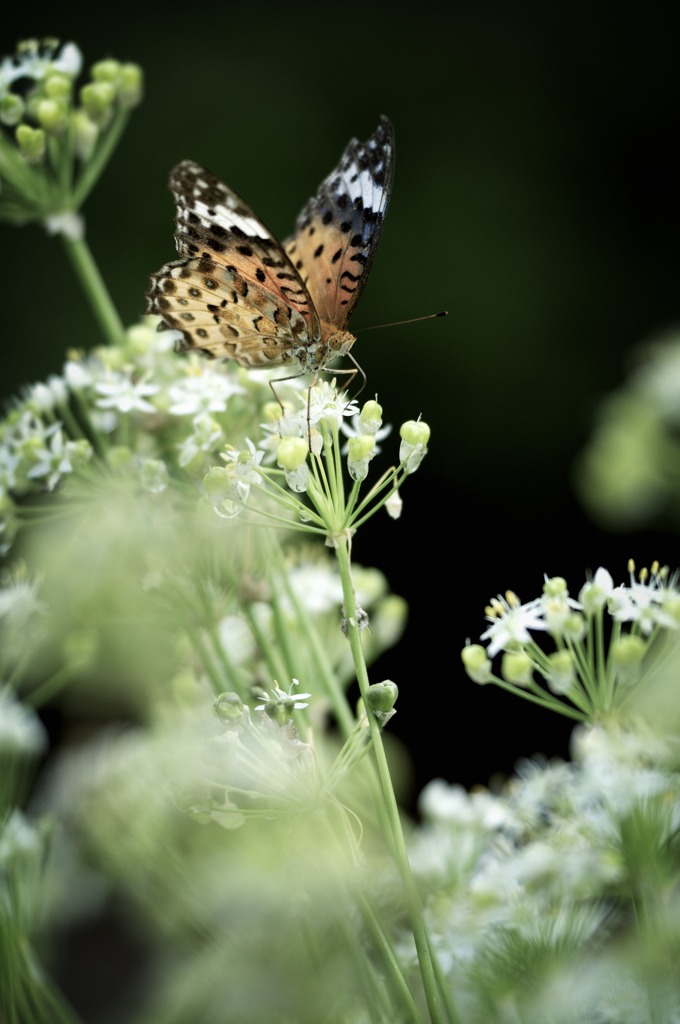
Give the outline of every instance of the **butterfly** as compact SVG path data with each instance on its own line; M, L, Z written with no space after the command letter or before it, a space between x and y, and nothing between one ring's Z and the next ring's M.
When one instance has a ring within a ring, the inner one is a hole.
M162 317L159 329L176 329L183 335L176 345L177 351L197 350L210 357L228 358L247 368L292 366L296 376L309 373L315 377L333 360L348 353L356 338L346 328L365 285L379 240L392 187L394 167L394 130L389 118L382 116L376 130L364 143L352 138L335 168L300 212L293 236L281 245L250 207L227 185L196 162L184 160L170 171L169 186L176 205L175 244L180 257L151 275L146 312Z

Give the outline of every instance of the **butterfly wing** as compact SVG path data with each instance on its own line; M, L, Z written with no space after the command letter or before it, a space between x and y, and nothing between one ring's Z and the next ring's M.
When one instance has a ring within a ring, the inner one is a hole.
M160 315L165 326L182 331L184 340L180 348L198 348L213 356L227 356L246 366L278 365L295 361L294 347L311 345L319 336L319 320L307 290L282 247L247 204L213 174L192 161L183 161L172 170L168 183L176 204L175 244L182 258L167 264L151 277L151 285L147 295L147 312Z
M310 199L298 217L295 235L287 241L285 247L292 263L300 275L321 321L336 330L344 330L364 288L376 251L392 186L394 169L394 131L390 120L383 115L375 132L363 143L353 138L346 148L337 167L322 183L315 196Z

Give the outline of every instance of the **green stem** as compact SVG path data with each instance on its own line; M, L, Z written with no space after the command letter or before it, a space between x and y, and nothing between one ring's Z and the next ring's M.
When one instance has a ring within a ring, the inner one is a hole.
M402 883L414 938L431 1024L444 1024L436 981L419 894L411 872L399 811L393 787L379 723L371 713L368 698L369 679L365 662L358 623L358 613L352 580L348 537L342 536L337 539L336 554L342 583L345 619L359 686L368 717L376 762L382 790L385 811L391 832L391 845Z
M124 335L124 328L107 288L92 255L91 251L85 239L72 239L62 233L61 237L76 273L89 299L100 326L110 345L119 345Z
M397 998L399 1006L405 1008L409 1021L418 1024L420 1017L418 1009L401 970L399 963L378 919L375 914L369 901L363 894L359 893L358 900L365 925L380 955L387 978Z

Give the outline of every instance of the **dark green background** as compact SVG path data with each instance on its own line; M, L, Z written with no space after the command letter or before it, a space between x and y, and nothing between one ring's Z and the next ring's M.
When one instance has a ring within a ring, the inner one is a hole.
M166 187L167 172L179 159L194 158L228 181L281 237L287 235L301 206L333 166L351 135L368 136L382 112L392 117L397 137L396 180L380 251L352 326L360 335L354 351L393 424L421 414L432 426L431 453L405 489L402 521L375 520L356 537L355 558L381 568L412 608L409 629L402 645L383 659L374 677L391 676L400 686L399 713L390 726L413 750L417 787L434 775L472 784L536 751L565 753L568 727L490 688L478 689L461 672L458 649L484 629L483 607L491 596L512 586L525 601L539 593L544 573L565 575L574 589L602 562L621 580L628 556L678 564L676 536L659 531L621 538L591 522L572 496L571 471L602 397L624 379L629 354L639 342L678 318L678 168L675 154L680 118L675 4L646 3L643 15L621 14L613 4L499 2L443 5L234 3L152 5L63 3L19 22L19 5L3 17L4 53L22 36L50 34L79 42L87 64L106 56L139 62L146 71L146 94L108 170L85 207L90 243L126 323L141 315L148 274L174 255L172 202ZM60 368L65 349L101 340L58 242L36 228L2 228L3 394ZM359 328L444 309L449 318L362 334Z

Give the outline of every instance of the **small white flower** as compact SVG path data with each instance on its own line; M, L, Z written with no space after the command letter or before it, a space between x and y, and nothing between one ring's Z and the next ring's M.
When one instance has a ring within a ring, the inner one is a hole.
M390 518L395 519L400 518L403 507L403 501L398 490L395 490L385 502L385 509Z
M352 417L359 414L359 408L355 399L347 400L347 395L337 390L335 377L331 382L325 381L319 381L310 389L309 406L309 420L312 425L318 424L322 420L342 422L343 418ZM304 431L307 432L307 408L305 403L305 407L301 411L304 416Z
M158 393L160 387L142 380L133 382L128 374L119 373L111 375L109 379L100 381L95 384L95 390L101 397L95 403L101 409L114 409L122 413L128 413L133 411L146 412L155 412L155 408L146 398Z
M264 698L264 702L257 706L255 710L264 710L267 703L272 703L292 701L292 709L302 709L308 706L308 701L305 699L313 696L309 693L299 693L293 696L292 691L299 684L299 680L293 678L288 692L283 691L276 683L270 691L261 691L260 696Z
M565 582L560 578L546 579L541 600L542 610L546 623L546 628L552 636L562 636L565 625L574 611L581 609L581 604L569 595Z
M243 619L234 615L227 615L217 624L217 630L220 642L229 655L230 662L236 665L240 665L257 654L256 644L251 630Z
M34 39L21 42L14 56L4 58L0 66L0 86L8 85L21 78L30 78L36 81L42 80L49 72L56 71L75 77L80 73L82 66L82 54L75 43L65 43L59 52L59 42L55 40L40 41Z
M591 614L603 607L614 591L614 584L611 574L604 567L599 567L592 580L586 582L579 593L579 601L583 610L587 614Z
M204 370L200 372L195 372L172 385L169 390L170 405L168 410L175 416L195 416L202 413L224 412L231 396L244 393L244 389L227 375L211 370Z
M224 438L224 434L220 426L214 418L206 412L196 416L193 422L194 431L177 447L181 450L178 458L179 465L183 467L188 465L200 452L206 454L214 451Z
M337 611L341 607L343 598L342 587L339 577L330 565L322 562L307 562L291 568L288 573L288 581L301 606L307 611L313 614L319 614L331 611ZM284 596L284 606L289 607L287 600Z
M261 477L259 467L264 455L264 451L258 450L250 439L245 438L246 449L238 449L228 446L222 457L225 461L233 478L246 484L260 483Z
M51 375L46 382L38 382L28 387L25 398L27 405L40 413L51 412L56 406L66 403L68 396L67 386L64 379L55 375Z
M53 490L63 475L73 472L73 460L83 449L74 442L65 440L59 424L54 424L57 429L50 431L51 435L49 444L34 453L35 461L28 472L28 479L44 480L48 490Z
M644 569L636 580L634 576L634 567L631 568L631 581L628 586L622 585L614 589L609 598L608 605L609 612L616 621L635 622L645 635L649 635L657 625L676 630L680 624L675 616L667 611L665 605L672 607L676 604L677 592L673 580L666 584L667 572L655 563L650 574Z
M84 218L78 213L70 211L52 214L45 218L44 225L49 236L62 235L70 241L81 241L85 235L85 225Z
M93 372L83 360L69 360L64 364L63 373L64 379L68 387L73 391L80 391L91 385L93 380Z
M525 604L520 604L517 596L509 592L505 597L500 595L492 601L486 619L491 622L490 626L481 636L481 640L489 640L488 654L491 659L501 650L516 650L530 641L530 630L545 631L547 627L542 617L542 598L537 598Z

